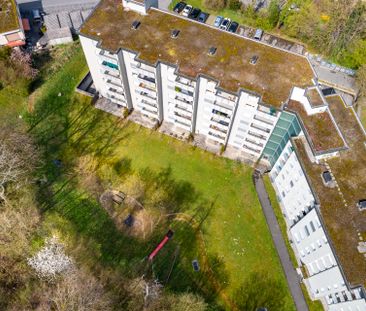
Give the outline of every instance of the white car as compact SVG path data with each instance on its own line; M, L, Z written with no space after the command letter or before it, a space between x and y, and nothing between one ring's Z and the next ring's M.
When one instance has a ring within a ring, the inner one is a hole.
M229 27L231 23L231 19L229 18L225 18L222 22L219 28L223 30L227 30Z
M189 14L192 10L194 8L190 5L188 5L183 9L182 14L183 16L188 17Z

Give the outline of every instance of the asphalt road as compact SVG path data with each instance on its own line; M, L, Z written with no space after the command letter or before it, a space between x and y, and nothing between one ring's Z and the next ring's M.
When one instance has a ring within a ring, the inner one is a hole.
M292 263L280 229L265 188L262 177L259 177L254 179L256 190L268 225L278 254L281 262L282 267L285 273L286 278L290 291L295 303L296 307L298 311L308 311L308 307L306 302L302 291L300 285L300 281L299 277L294 268Z

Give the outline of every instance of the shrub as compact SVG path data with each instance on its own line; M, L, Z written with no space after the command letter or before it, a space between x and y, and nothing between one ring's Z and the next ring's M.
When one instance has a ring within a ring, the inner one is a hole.
M208 9L217 10L221 10L225 8L226 6L226 0L204 0L204 4Z
M241 1L239 0L229 0L228 3L228 8L232 10L235 10L236 11L241 9L242 5Z

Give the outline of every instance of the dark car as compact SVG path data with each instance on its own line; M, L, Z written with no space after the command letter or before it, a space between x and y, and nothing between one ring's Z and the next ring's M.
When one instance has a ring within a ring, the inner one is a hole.
M200 269L200 267L198 262L196 259L192 261L192 264L194 271L198 272Z
M197 8L193 8L189 15L188 14L188 18L196 20L201 12L201 10Z
M176 4L173 10L173 11L177 13L181 13L185 7L186 5L186 3L182 2L180 2Z
M228 29L229 32L235 33L237 30L239 26L240 25L236 22L234 20L230 25L230 27Z
M201 12L199 15L197 20L200 22L205 23L208 18L209 14L204 12Z

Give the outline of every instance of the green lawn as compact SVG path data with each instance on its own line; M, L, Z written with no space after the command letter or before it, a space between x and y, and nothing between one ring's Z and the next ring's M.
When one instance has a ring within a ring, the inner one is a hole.
M81 49L76 44L73 57L38 89L34 95L34 110L27 118L30 130L44 150L46 161L39 174L45 173L50 184L40 190L39 198L45 212L43 234L56 231L61 232L74 248L72 252L76 258L80 258L94 267L107 267L132 276L141 275L143 258L148 254L169 228L175 230L175 236L165 249L160 253L153 267L153 274L165 280L173 269L166 287L176 292L190 290L201 294L211 303L220 305L226 309L234 309L230 303L247 292L252 292L250 300L254 305L273 304L272 310L296 310L293 303L252 182L252 169L237 163L194 148L188 144L131 123L126 124L119 119L90 107L90 99L73 93L75 86L87 69ZM96 164L95 171L101 179L101 186L105 189L112 187L117 188L133 175L143 178L150 187L145 199L146 205L162 187L171 197L172 206L169 212L178 212L191 215L196 223L201 223L199 228L177 218L161 221L151 238L145 241L127 236L119 230L95 197L83 185L79 169L80 160L91 161L83 166ZM200 261L202 272L198 273L192 272L191 261L196 258ZM51 162L55 159L61 159L64 165L59 169ZM173 267L173 258L179 249L179 254Z

